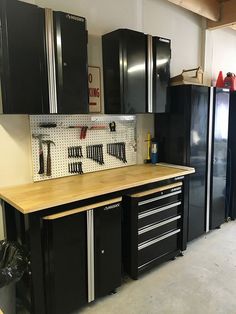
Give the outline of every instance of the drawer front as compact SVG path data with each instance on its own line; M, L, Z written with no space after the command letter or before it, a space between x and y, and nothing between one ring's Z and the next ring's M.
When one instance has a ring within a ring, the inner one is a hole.
M158 194L143 200L139 200L138 205L138 211L141 212L148 210L155 207L159 207L173 203L178 201L181 200L182 196L182 191L181 187L174 191L170 191L158 193Z
M180 229L177 229L177 230L162 236L143 243L139 245L138 250L138 267L140 268L147 263L148 263L155 259L164 255L175 251L178 250L178 240L180 232Z
M147 211L138 214L138 227L139 229L143 227L145 227L151 224L157 223L162 221L173 217L178 215L180 211L181 200L177 202L161 207L153 208Z
M158 236L160 236L167 233L172 231L178 229L179 224L181 217L181 215L177 215L179 216L174 217L156 224L152 224L146 227L140 228L138 232L138 242L139 244L143 242L147 241Z

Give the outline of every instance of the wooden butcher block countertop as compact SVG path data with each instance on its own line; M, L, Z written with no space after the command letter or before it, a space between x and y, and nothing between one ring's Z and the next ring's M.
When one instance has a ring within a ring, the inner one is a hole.
M91 173L50 180L16 186L14 187L4 188L0 189L0 198L10 204L24 214L27 214L61 205L83 200L94 197L135 187L168 179L175 177L188 175L195 172L194 168L184 167L165 164L161 164L155 165L147 164L145 165L138 165Z

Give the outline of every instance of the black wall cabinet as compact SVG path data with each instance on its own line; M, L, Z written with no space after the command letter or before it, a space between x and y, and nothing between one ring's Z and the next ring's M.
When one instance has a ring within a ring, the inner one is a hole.
M144 113L165 112L167 108L166 89L169 83L170 73L170 59L171 55L170 44L170 40L158 37L153 37L140 32L127 29L119 29L102 36L103 54L104 90L105 112L111 114L125 114Z
M36 114L59 113L88 113L87 54L87 41L86 20L80 17L61 12L53 12L52 10L40 8L34 5L15 0L0 0L0 7L1 31L1 42L0 53L1 63L0 67L2 98L2 108L1 112L12 114Z

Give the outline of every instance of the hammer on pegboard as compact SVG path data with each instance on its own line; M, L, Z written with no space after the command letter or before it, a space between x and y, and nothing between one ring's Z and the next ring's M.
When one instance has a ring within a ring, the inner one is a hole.
M39 170L38 174L44 174L44 162L43 145L43 138L46 136L50 136L46 134L32 134L32 137L36 139L38 139L39 143Z

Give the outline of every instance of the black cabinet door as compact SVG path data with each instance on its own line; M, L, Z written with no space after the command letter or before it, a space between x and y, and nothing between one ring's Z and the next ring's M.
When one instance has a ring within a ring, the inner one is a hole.
M113 114L117 114L123 112L124 105L123 88L123 68L121 60L122 60L122 49L120 37L121 32L118 30L111 33L102 36L103 61L103 68L104 90L104 97L105 113Z
M46 70L46 64L44 50L44 10L27 3L15 0L0 0L1 36L0 50L1 57L1 79L2 99L3 113L16 114L36 114L48 109L48 88Z
M195 168L195 174L189 177L189 210L188 233L188 242L204 234L206 225L206 193L207 153L208 145L207 141L208 131L208 125L209 109L208 105L209 95L209 87L192 86L191 101L191 106L190 149L189 165Z
M227 184L228 196L229 202L228 200L228 205L227 218L228 216L235 220L236 218L236 135L235 137L236 131L236 92L232 92L230 96L230 101L229 122L229 138L228 145L229 143L228 154L228 163Z
M45 261L45 286L47 305L47 313L54 314L69 314L78 310L79 307L87 303L87 250L86 221L86 212L52 220L44 220L43 225Z
M117 205L110 205L106 207L102 207L94 211L94 226L95 248L95 298L103 296L108 294L121 285L121 208L118 203Z
M124 88L124 113L131 114L139 113L143 113L147 112L146 105L147 95L146 64L146 38L145 34L139 32L128 30L124 30L123 33L123 60L122 58L124 81L123 80Z
M170 76L170 69L171 49L171 45L170 40L158 37L153 37L153 113L160 113L168 111L167 94L167 87L169 86Z
M88 85L87 52L87 38L86 21L84 18L61 12L54 12L55 40L56 57L57 91L58 113L70 114L81 113L88 113Z
M214 105L213 114L213 135L212 140L213 144L212 161L212 175L211 196L210 219L210 228L213 229L221 225L225 221L226 211L225 200L226 202L226 185L227 163L228 135L229 107L229 92L221 89L215 89Z
M142 33L127 29L120 29L102 36L103 52L104 89L105 108L105 112L111 114L126 114L145 113L146 111L147 90L146 67L146 36Z

